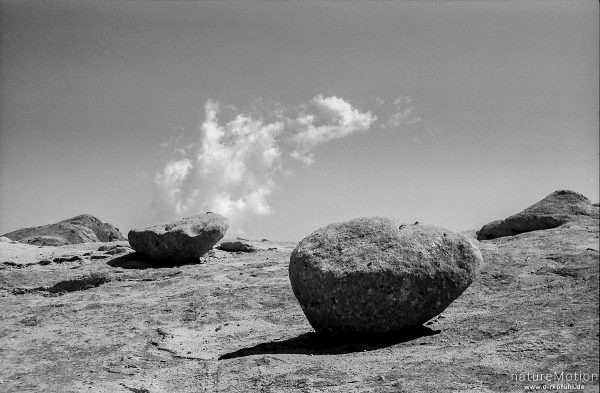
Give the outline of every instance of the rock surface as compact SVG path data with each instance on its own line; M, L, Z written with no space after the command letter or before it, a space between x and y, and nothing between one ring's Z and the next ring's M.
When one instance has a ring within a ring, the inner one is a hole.
M169 224L160 224L139 230L131 230L128 234L129 243L133 249L150 257L155 260L177 262L188 262L196 260L213 247L225 234L228 228L227 220L221 215L214 213L206 213L201 215L185 218Z
M317 332L366 333L385 333L420 325L443 311L472 283L482 260L480 252L465 236L440 228L418 224L402 225L391 219L376 217L354 219L346 222L329 225L316 231L301 241L290 256L289 275L293 291L310 323Z
M152 265L138 253L111 256L105 260L93 261L83 255L97 253L98 242L44 248L20 243L0 242L0 260L16 263L22 268L0 264L0 343L1 351L0 383L2 392L146 392L295 393L400 392L523 393L526 382L513 379L513 373L598 373L599 362L598 273L598 221L587 216L576 224L568 223L557 228L479 242L484 262L476 281L441 314L428 322L421 334L396 336L386 341L368 341L362 338L344 342L315 334L292 293L288 273L290 254L297 243L267 241L257 253L232 253L216 250L209 263L174 266ZM95 273L106 273L108 280L100 286L53 294L38 287L49 288L67 280L77 280ZM81 255L83 260L42 266L36 263L65 255ZM598 379L585 383L585 392L598 392Z
M83 214L57 223L42 226L25 228L14 231L3 235L9 239L29 244L48 246L56 246L92 242L111 242L125 239L117 228L108 223L104 223L96 217L87 214Z
M557 227L571 221L577 220L583 216L590 217L598 219L598 206L591 203L589 199L578 193L567 190L559 190L554 192L538 202L520 212L505 219L494 221L483 226L477 233L477 240L487 240L507 236L513 236L521 233L538 230L543 230Z

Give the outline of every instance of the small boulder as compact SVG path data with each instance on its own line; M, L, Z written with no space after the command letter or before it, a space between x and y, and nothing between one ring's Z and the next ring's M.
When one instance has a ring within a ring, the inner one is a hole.
M290 256L289 275L293 291L309 322L317 332L351 334L387 333L422 324L443 311L471 284L482 261L481 253L465 236L440 228L417 224L401 224L391 219L375 217L354 219L346 222L329 225L314 232L299 243Z
M254 246L246 242L241 241L237 241L222 242L218 248L223 251L234 252L255 252L258 250Z
M182 219L173 223L156 225L140 230L132 230L128 233L129 243L133 249L148 256L152 259L175 262L185 262L196 261L209 250L225 235L228 225L224 217L214 213L206 213L204 214Z
M538 202L518 213L503 220L497 220L483 226L477 233L477 240L488 240L501 237L512 236L522 233L538 230L542 230L554 228L583 216L587 216L598 219L598 207L593 205L589 199L578 193L567 190L560 190L554 192Z

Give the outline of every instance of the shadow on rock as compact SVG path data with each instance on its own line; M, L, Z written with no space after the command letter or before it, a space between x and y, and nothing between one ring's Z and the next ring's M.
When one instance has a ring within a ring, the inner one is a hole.
M418 338L437 334L441 332L424 326L415 327L392 333L372 335L335 335L321 334L313 332L305 333L293 338L281 341L273 341L259 344L252 347L244 348L220 356L219 360L229 359L255 355L278 354L296 354L325 355L342 354L356 352L371 351L414 340Z
M154 260L142 253L134 252L113 259L107 262L108 265L112 267L119 267L125 269L137 269L141 270L145 269L168 268L173 268L190 264L199 264L199 261L190 261L189 263L162 261Z

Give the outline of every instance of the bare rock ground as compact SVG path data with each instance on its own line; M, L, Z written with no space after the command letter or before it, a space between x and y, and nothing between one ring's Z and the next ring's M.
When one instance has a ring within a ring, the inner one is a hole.
M319 338L312 330L293 295L288 278L288 263L294 243L254 242L256 253L233 253L217 250L208 253L201 264L156 267L132 250L117 254L99 251L99 242L55 247L41 247L1 241L0 245L0 390L4 392L464 392L524 392L525 386L542 384L515 380L522 373L598 373L598 317L599 221L582 217L561 227L479 242L485 262L475 282L451 306L420 329L397 335L348 342ZM598 380L585 383L585 392L598 392ZM75 256L81 259L57 262L53 259ZM102 244L124 246L126 241Z

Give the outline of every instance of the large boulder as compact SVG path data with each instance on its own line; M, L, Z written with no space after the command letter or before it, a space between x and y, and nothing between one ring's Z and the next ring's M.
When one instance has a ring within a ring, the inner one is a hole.
M567 190L560 190L554 192L538 202L520 212L505 219L494 221L483 226L477 233L477 240L486 240L508 236L513 236L522 233L531 231L549 229L554 228L584 216L598 219L598 206L593 205L589 199L578 193Z
M291 254L289 269L289 276L293 291L309 322L317 332L330 333L362 334L394 332L408 327L420 325L443 311L471 284L482 261L481 253L465 236L440 228L417 224L403 224L388 218L375 217L354 219L346 222L329 225L314 232L300 242Z
M182 219L173 223L156 225L143 229L129 231L128 235L129 243L133 249L146 255L155 260L178 262L185 262L196 261L216 244L225 234L228 228L227 220L221 215L209 212L204 214Z
M9 239L35 245L49 245L56 246L89 242L108 242L122 240L126 240L118 229L108 223L104 223L97 218L88 214L84 214L55 223L42 226L23 228L3 235Z

